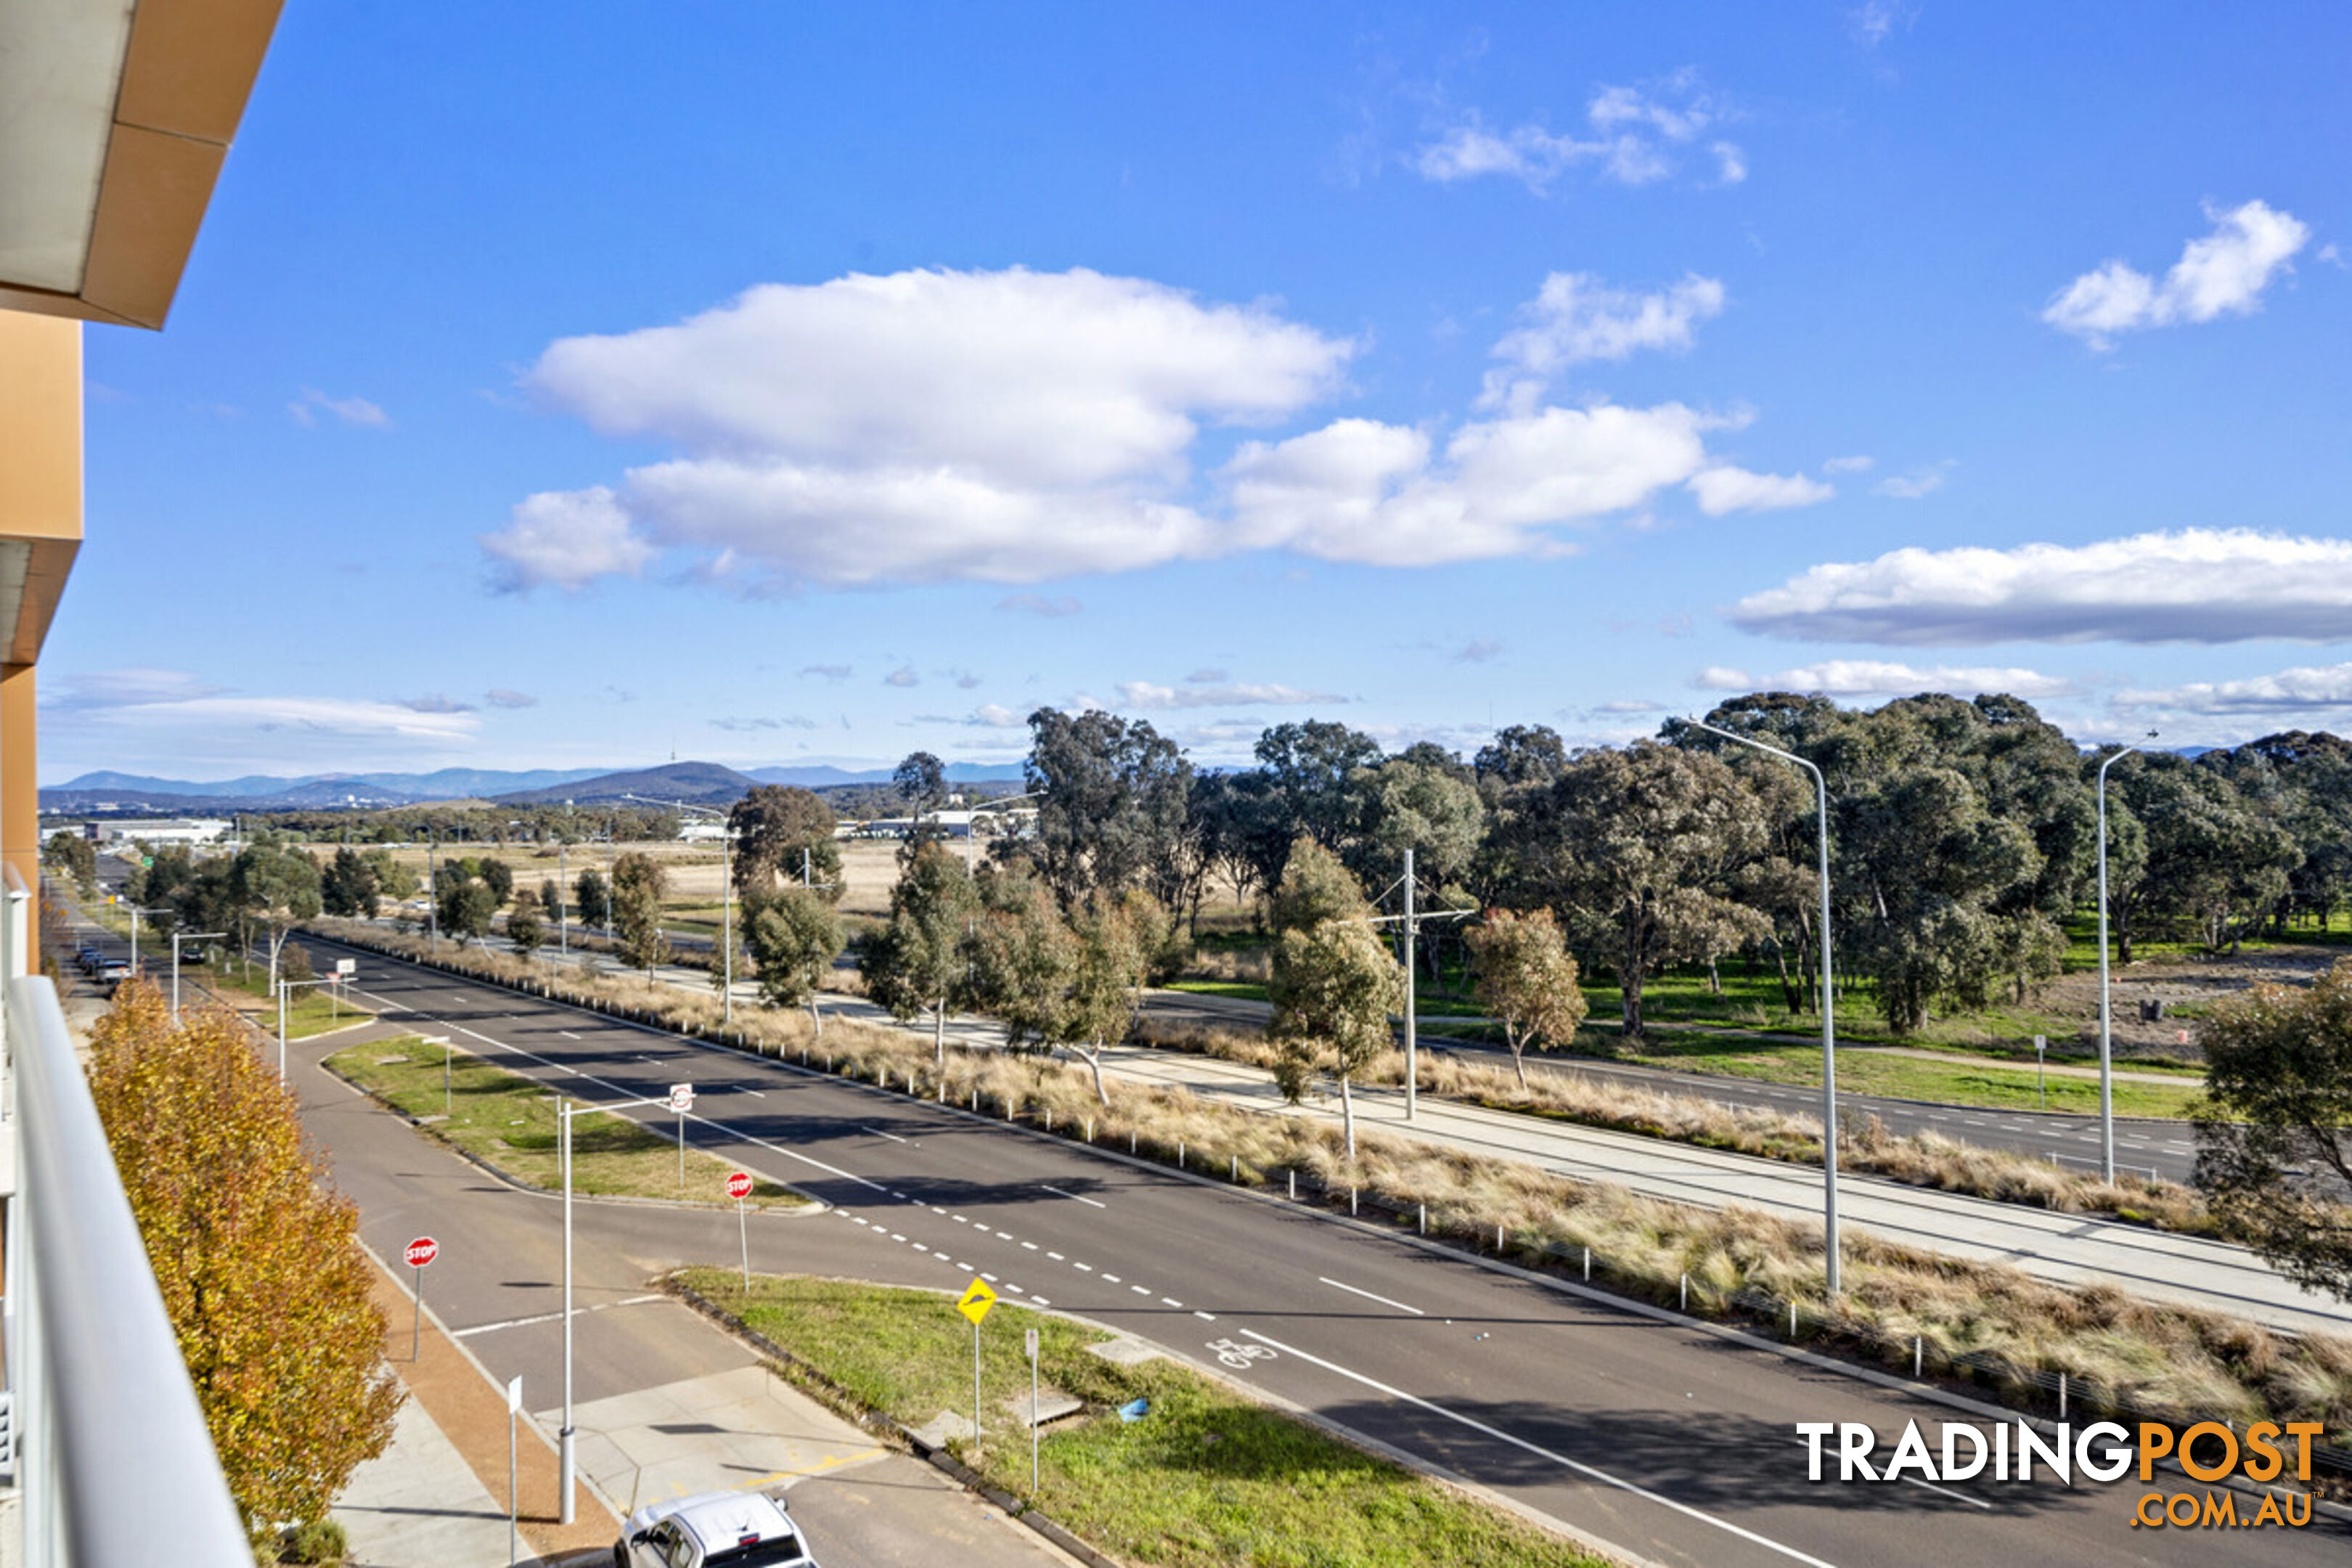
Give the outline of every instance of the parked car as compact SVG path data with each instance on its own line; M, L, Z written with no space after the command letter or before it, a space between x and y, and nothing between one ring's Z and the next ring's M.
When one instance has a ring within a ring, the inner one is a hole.
M616 1568L817 1568L795 1524L780 1502L757 1491L719 1491L653 1504L631 1515L613 1552Z

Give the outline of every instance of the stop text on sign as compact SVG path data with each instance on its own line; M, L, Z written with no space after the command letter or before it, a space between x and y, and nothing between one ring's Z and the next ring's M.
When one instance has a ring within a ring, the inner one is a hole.
M420 1268L430 1264L438 1257L439 1246L434 1237L428 1236L413 1239L404 1249L404 1260L412 1267Z

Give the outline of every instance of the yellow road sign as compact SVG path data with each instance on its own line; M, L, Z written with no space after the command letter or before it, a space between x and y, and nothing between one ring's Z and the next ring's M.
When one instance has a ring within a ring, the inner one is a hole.
M998 1298L996 1293L982 1280L974 1279L957 1304L957 1310L965 1316L978 1328Z

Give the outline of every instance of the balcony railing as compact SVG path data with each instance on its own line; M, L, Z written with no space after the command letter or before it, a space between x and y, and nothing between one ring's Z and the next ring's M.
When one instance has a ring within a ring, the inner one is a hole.
M51 982L25 974L31 899L14 868L0 868L0 980L5 980L5 1093L0 1097L0 1169L14 1166L5 1208L5 1352L23 1553L27 1568L149 1568L163 1562L202 1568L249 1568L253 1559Z

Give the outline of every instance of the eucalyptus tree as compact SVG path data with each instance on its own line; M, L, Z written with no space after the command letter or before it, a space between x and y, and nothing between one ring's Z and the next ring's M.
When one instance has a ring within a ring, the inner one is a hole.
M1285 837L1308 836L1329 850L1342 847L1357 832L1360 797L1350 786L1357 771L1377 765L1384 755L1374 739L1339 722L1310 720L1301 722L1287 722L1265 730L1254 749L1280 809Z
M1192 769L1177 746L1143 720L1131 721L1097 710L1073 715L1043 707L1029 716L1033 744L1024 769L1029 789L1038 795L1036 837L1031 851L1045 881L1066 910L1139 887L1171 906L1181 904L1197 853L1188 843Z
M892 891L889 919L860 944L860 964L868 996L903 1024L928 1011L933 1016L935 1061L944 1065L944 1021L950 1008L963 1000L971 984L971 966L966 946L967 929L979 910L973 882L961 861L935 842L917 844Z

